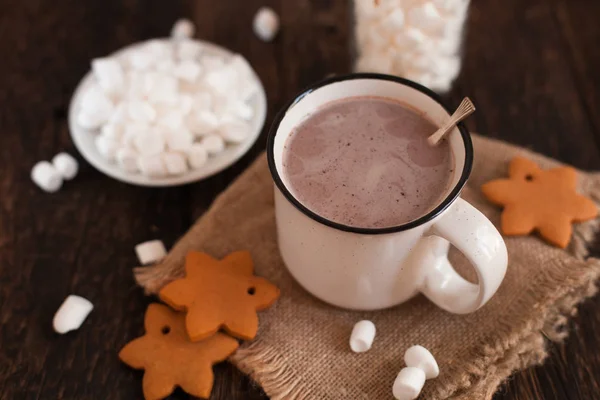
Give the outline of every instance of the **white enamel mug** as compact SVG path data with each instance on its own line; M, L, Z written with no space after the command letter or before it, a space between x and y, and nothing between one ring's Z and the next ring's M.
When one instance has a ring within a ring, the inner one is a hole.
M267 148L269 165L275 184L275 210L279 249L284 262L292 276L311 294L332 305L357 310L375 310L395 306L421 293L438 306L450 312L460 314L473 312L485 304L495 293L503 280L507 266L507 250L501 235L487 218L459 196L469 176L473 159L473 150L470 136L464 125L460 124L448 136L455 164L452 184L442 201L420 218L403 225L380 229L347 226L336 223L316 214L300 203L289 188L282 164L282 155L285 142L297 125L326 103L354 96L378 96L397 100L423 112L425 116L439 126L449 119L449 113L436 94L421 85L401 78L378 74L353 74L326 79L305 91L277 115L270 132ZM453 268L447 257L450 243L462 252L470 262L477 275L477 285L466 281Z

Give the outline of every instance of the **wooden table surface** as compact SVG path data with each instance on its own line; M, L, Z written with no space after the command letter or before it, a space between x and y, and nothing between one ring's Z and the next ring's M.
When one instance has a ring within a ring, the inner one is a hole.
M352 8L350 1L318 0L170 0L114 0L92 1L70 0L0 0L0 399L141 399L141 374L120 364L115 353L129 340L141 334L144 309L149 301L134 283L131 269L136 263L133 246L140 242L158 237L170 246L264 147L266 130L251 151L237 165L203 182L178 188L152 189L136 187L111 180L82 161L80 174L57 194L44 194L31 183L29 175L32 164L64 150L76 154L67 127L66 114L70 96L94 57L102 56L133 42L167 35L177 17L188 17L197 23L197 36L246 55L262 80L268 95L268 124L277 110L301 88L329 74L350 71ZM468 124L473 131L517 143L585 169L600 169L600 3L596 0L474 0L468 22L463 70L454 90L446 98L452 106L468 94L477 105L478 111ZM516 373L494 399L600 399L600 296L583 304L569 328L572 334L563 345L551 345L551 356L544 366ZM62 337L52 332L51 317L66 296L72 292L89 298L96 307L80 330ZM218 366L212 399L266 399L261 390L229 365ZM258 7L267 4L281 16L282 30L276 41L266 45L251 33L251 20ZM172 398L188 398L178 391Z

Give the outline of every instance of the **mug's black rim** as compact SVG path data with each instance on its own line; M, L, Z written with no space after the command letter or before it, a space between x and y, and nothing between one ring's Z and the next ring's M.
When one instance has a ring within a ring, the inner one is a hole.
M343 231L354 233L369 235L386 234L404 231L418 226L430 221L447 209L460 194L470 174L473 161L473 150L471 138L466 127L462 122L457 125L465 146L465 158L464 167L458 182L446 198L436 207L428 213L417 219L401 225L382 228L364 228L345 225L332 221L317 214L303 205L292 195L283 182L276 167L274 156L274 148L275 136L282 121L288 111L305 96L309 94L315 90L333 83L358 79L387 80L408 86L421 92L437 102L451 115L452 111L446 106L435 92L415 82L400 77L376 73L353 73L328 78L318 82L303 90L277 114L271 126L267 141L267 154L269 168L273 179L278 188L287 199L301 212L312 219L324 225Z

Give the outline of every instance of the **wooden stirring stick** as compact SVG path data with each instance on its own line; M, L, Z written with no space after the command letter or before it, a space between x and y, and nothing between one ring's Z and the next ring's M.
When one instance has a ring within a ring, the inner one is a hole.
M474 105L468 97L463 99L459 106L448 121L432 135L428 137L428 143L432 146L437 145L442 138L449 132L454 128L457 123L463 120L473 113L476 109Z

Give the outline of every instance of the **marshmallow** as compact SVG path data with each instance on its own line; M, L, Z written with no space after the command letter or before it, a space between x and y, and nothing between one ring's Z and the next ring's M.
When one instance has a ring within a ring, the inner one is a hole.
M117 142L121 140L123 135L123 128L122 126L118 124L114 124L109 122L101 127L101 135L105 137L109 138Z
M169 110L160 116L157 121L157 125L170 129L168 130L174 131L180 129L184 124L184 118L183 113L176 109L172 109L174 110Z
M108 123L111 124L117 125L124 124L128 119L128 111L125 103L120 102L122 103L117 104L108 120Z
M76 117L76 121L79 126L85 129L92 130L98 129L103 123L103 121L100 114L95 114L88 112L84 110L80 110Z
M145 156L151 156L159 154L164 151L165 147L165 138L161 132L155 129L151 129L150 131L142 133L141 132L136 134L134 139L134 143L135 147L140 155Z
M180 79L189 82L194 82L199 76L201 72L201 66L197 62L191 61L183 61L177 65L174 70L174 75Z
M371 348L376 332L376 328L374 324L370 321L366 320L362 320L355 324L352 331L350 338L350 346L352 350L357 353L366 352Z
M94 308L92 303L88 300L82 297L74 295L69 295L60 306L53 319L53 328L57 333L62 334L79 329L89 314Z
M186 157L181 153L177 152L169 152L163 154L163 161L165 166L168 173L172 175L180 175L186 172L188 168L186 161Z
M413 400L418 397L424 385L426 379L423 371L417 368L407 367L401 370L394 382L392 392L396 400Z
M62 187L63 180L59 172L50 162L46 161L40 161L33 166L31 173L31 178L34 183L43 190L47 192L52 193L57 191Z
M198 136L202 136L210 133L214 131L219 125L219 121L215 114L206 110L204 110L197 113L190 114L187 119L187 125L191 132Z
M172 59L168 58L169 59L162 60L157 63L156 70L160 72L167 73L172 73L172 72L175 68L176 64L175 63Z
M115 157L117 151L119 147L118 143L116 140L106 137L102 135L96 136L95 143L96 147L100 155L108 161L113 161Z
M225 121L222 125L218 130L218 132L223 139L227 142L232 143L241 143L248 137L250 133L250 129L247 123L237 120L232 120Z
M138 156L136 152L129 148L123 147L118 150L116 154L116 161L120 168L126 172L133 173L138 172L139 170L138 160Z
M411 9L408 15L408 20L411 25L419 28L424 30L428 30L440 28L444 21L444 20L435 5L431 3L427 2L420 6Z
M423 370L426 376L426 379L431 379L435 378L439 376L439 367L435 359L431 353L424 347L419 345L415 345L406 350L404 357L404 361L408 367L415 367Z
M138 158L138 167L141 173L146 176L152 178L164 177L167 175L167 171L160 153L152 156L142 156Z
M52 163L55 169L59 172L63 179L69 180L74 178L77 174L78 170L78 163L74 157L67 153L63 152L58 154L52 159Z
M179 129L169 132L166 136L166 143L168 148L173 151L185 151L190 148L194 140L193 135L188 131L184 129Z
M131 67L135 70L146 70L150 68L155 62L155 56L151 50L144 47L131 52L129 56L129 60Z
M143 101L133 101L128 104L128 113L131 120L144 123L150 123L154 121L156 117L156 112L150 103Z
M110 99L96 86L92 86L83 94L81 102L81 110L87 114L94 117L96 121L102 124L109 119L114 109L114 106Z
M139 261L142 265L146 265L154 263L160 261L165 257L167 253L164 245L162 241L158 240L152 240L139 244L135 246L135 251L137 255Z
M194 106L194 100L192 96L185 94L181 94L179 98L179 102L178 107L181 112L181 114L185 115L189 114Z
M210 134L202 138L200 145L206 150L209 155L215 155L223 151L225 147L225 141L220 135L216 134Z
M178 40L181 39L188 39L194 37L195 28L194 24L190 20L186 19L179 19L172 28L171 33L171 37Z
M207 110L211 108L212 106L212 96L210 93L206 92L202 92L198 94L193 98L193 102L192 109L199 110Z
M434 357L428 350L421 346L417 345L411 347L405 352L404 359L407 367L402 369L395 380L392 390L394 397L398 400L412 400L418 397L424 385L426 379L432 379L439 376L439 367Z
M180 40L176 45L176 50L177 58L182 61L185 60L196 60L200 55L202 50L198 43L191 40Z
M115 58L99 58L92 60L92 70L100 86L106 93L113 94L118 94L123 91L124 83L124 74L120 63Z
M202 58L201 62L203 67L208 71L212 71L221 69L225 64L225 62L222 57L213 55L207 55Z
M208 155L207 148L202 144L194 143L187 152L188 161L192 169L197 169L205 165L208 159Z
M405 18L404 11L399 7L393 10L382 22L382 26L392 31L396 31L404 26Z
M230 103L229 107L232 113L241 118L245 120L251 120L254 115L254 109L249 105L245 102L241 101L235 101Z
M270 42L277 35L279 28L280 23L279 18L275 12L271 8L265 7L261 7L255 15L253 22L253 30L257 37L266 42Z

